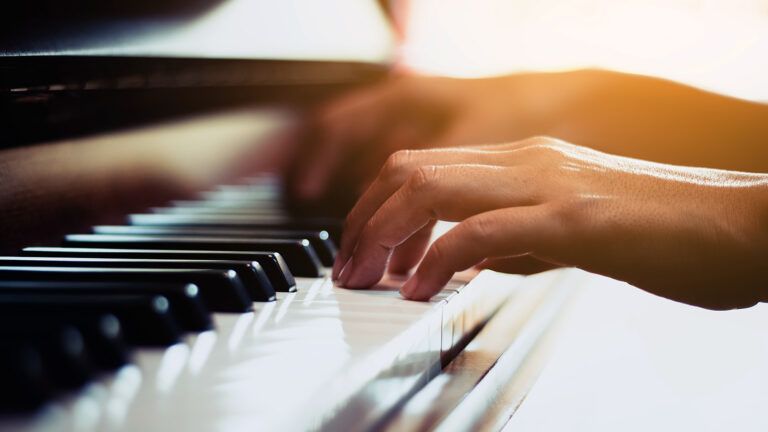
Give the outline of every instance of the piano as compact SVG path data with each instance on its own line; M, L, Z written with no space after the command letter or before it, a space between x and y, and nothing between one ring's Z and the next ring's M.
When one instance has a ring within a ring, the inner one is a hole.
M367 85L386 76L395 53L393 32L380 3L354 0L269 2L256 0L117 2L68 1L9 7L0 36L0 209L0 431L80 431L399 430L472 429L489 424L482 401L493 396L491 379L504 382L520 371L535 370L541 356L537 352L582 276L567 269L530 277L489 272L460 274L429 302L404 301L397 291L402 279L392 275L368 291L336 288L328 277L346 210L354 198L340 177L336 193L311 206L293 202L285 191L292 160L305 142L303 120L316 105L355 86ZM529 378L516 394L521 399L532 383Z

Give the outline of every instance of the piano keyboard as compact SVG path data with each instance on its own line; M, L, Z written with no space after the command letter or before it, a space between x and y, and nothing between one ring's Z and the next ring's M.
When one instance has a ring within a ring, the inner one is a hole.
M188 431L245 430L369 429L380 424L397 405L428 382L507 300L534 308L547 298L548 286L522 289L523 277L484 272L469 281L458 277L430 302L404 301L396 290L403 281L390 278L370 290L348 290L334 287L328 276L342 227L339 220L286 217L279 204L280 188L272 179L258 178L245 185L227 186L202 194L200 200L175 202L146 214L130 215L125 226L95 226L90 234L68 234L60 246L24 248L18 256L0 257L0 429L21 431L54 430L184 430Z

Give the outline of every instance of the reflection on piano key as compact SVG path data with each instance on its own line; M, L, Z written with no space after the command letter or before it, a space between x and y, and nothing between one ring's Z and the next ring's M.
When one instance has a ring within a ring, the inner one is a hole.
M85 397L80 397L76 399L71 408L74 413L73 417L74 421L72 427L75 430L94 430L99 421L100 411L97 401L92 397L87 397L90 395L85 395Z
M116 428L124 422L132 402L138 392L142 382L142 375L140 369L134 365L129 365L119 370L108 384L108 398L104 404L103 425L107 428Z
M261 308L256 314L256 318L251 328L251 332L255 335L260 332L262 328L266 325L275 310L275 304L268 304Z
M253 320L255 314L249 313L238 316L231 330L230 335L227 341L227 345L230 352L235 351L238 347L245 334L248 327Z
M191 374L195 375L201 372L208 359L217 339L216 333L212 331L207 331L198 334L191 343L192 347L189 360L189 369Z
M158 368L155 382L156 388L161 394L170 392L184 369L190 354L190 348L185 344L176 344L166 349Z

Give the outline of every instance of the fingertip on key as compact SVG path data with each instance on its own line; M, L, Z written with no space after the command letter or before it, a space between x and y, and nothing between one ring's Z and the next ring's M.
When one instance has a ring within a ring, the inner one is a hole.
M347 275L342 277L344 280L344 286L351 289L364 289L369 288L377 284L382 278L384 273L383 268L379 271L378 267L370 267L368 263L359 262L355 264L355 260L353 257L352 264L353 264L350 269L343 272Z
M341 273L348 261L348 259L343 257L340 252L336 257L332 268L331 279L334 281L338 281Z
M349 278L354 266L354 257L351 257L345 265L341 268L340 273L338 276L337 283L338 286L348 288L348 282Z
M406 299L414 301L429 301L439 289L433 289L432 283L427 279L418 276L416 272L403 286L400 291L401 293Z
M400 294L405 298L411 300L415 300L414 294L418 288L419 283L418 278L416 274L412 275L403 285L400 289Z

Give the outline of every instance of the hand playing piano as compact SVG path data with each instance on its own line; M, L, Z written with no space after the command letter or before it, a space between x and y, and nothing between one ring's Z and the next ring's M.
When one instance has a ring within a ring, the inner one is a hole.
M560 78L559 74L520 74L486 79L460 79L406 75L387 80L371 88L366 88L332 101L317 113L309 128L309 139L302 145L295 173L293 192L298 198L311 201L321 199L331 186L334 176L346 176L344 184L349 185L349 179L367 182L392 152L402 149L444 147L483 142L505 142L543 133L547 130L543 124L550 112L550 106L541 102L548 99L553 104L560 100L564 85L554 85Z
M419 149L517 141L531 136L548 135L583 144L608 153L672 164L757 172L768 172L768 156L764 146L758 144L768 139L768 106L723 96L657 78L595 70L579 70L554 73L529 73L479 79L458 79L409 75L397 77L333 100L316 114L306 143L301 146L291 180L295 197L308 201L324 201L328 192L342 191L353 194L373 176L391 153L403 149Z
M572 266L626 281L651 293L705 308L720 309L747 307L768 299L764 260L768 253L768 175L668 165L615 156L549 138L534 138L503 145L395 152L348 216L333 276L342 287L363 288L378 283L395 251L397 271L419 266L400 290L407 299L428 300L457 272L475 266L510 272ZM460 223L428 247L429 233L436 220L456 221Z

